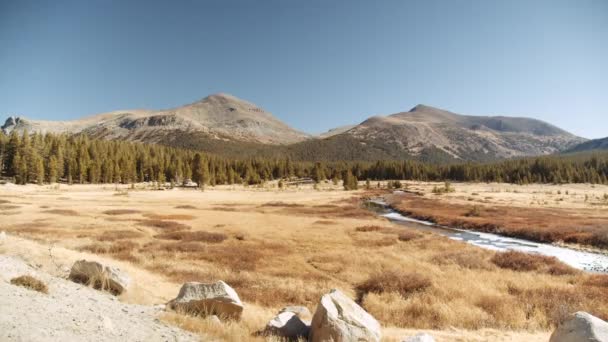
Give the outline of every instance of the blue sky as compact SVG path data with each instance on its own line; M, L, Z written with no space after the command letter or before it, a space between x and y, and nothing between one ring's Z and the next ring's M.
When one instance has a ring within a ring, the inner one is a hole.
M372 115L397 113L422 103L465 114L527 116L545 120L586 138L608 137L608 1L538 1L456 0L434 1L279 0L265 1L96 1L0 0L0 121L13 114L39 119L64 120L112 110L138 108L161 109L190 103L216 92L230 93L260 105L297 129L317 133L336 126L359 122Z

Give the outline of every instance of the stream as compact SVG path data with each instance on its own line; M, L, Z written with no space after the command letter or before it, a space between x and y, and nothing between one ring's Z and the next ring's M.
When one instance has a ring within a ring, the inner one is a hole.
M401 225L410 229L415 229L421 231L428 231L440 234L446 236L451 239L461 241L483 248L498 251L506 251L511 250L529 253L535 253L543 255L555 257L561 261L575 268L594 273L608 273L608 255L603 254L577 250L545 243L540 243L517 238L512 238L490 233L486 233L449 227L441 226L431 222L416 219L405 216L390 208L384 200L380 198L371 200L368 202L379 215L388 219L394 223Z

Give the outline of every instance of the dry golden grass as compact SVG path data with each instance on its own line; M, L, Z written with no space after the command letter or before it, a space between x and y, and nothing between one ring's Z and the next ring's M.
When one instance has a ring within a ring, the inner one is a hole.
M189 241L197 241L211 243L221 243L229 237L225 234L219 233L212 233L204 231L197 231L193 232L183 231L178 231L172 232L158 234L153 237L158 239L173 240L177 240L186 242Z
M140 238L144 236L144 234L140 232L131 230L122 229L120 230L113 230L105 231L100 235L97 238L98 241L111 241L129 239L135 239Z
M28 275L23 275L25 276L21 276L11 279L10 282L11 284L24 287L41 293L48 294L48 286L43 282L33 277Z
M131 268L154 274L173 286L165 299L175 296L182 282L223 280L235 288L248 308L254 308L241 321L212 334L217 339L249 340L282 307L290 304L303 305L313 310L322 294L337 287L356 299L358 287L366 290L360 303L390 331L395 327L423 329L470 329L549 330L558 322L566 311L584 310L604 319L608 318L607 278L579 273L549 272L551 265L525 271L499 267L492 261L496 253L432 234L411 231L395 226L365 209L349 193L341 191L287 191L227 190L155 192L151 191L134 191L127 197L113 197L111 191L93 191L75 186L63 204L72 204L88 214L75 218L64 216L58 217L39 211L38 205L55 205L56 196L46 195L31 187L23 195L34 204L23 206L24 215L11 216L8 225L14 232L21 231L22 235L57 241L56 236L29 233L27 229L49 230L35 225L35 220L48 219L54 225L73 232L69 239L59 239L58 245L72 249L82 248L108 258L127 261ZM121 206L164 215L181 215L185 210L175 208L183 203L196 203L198 208L186 225L177 221L148 219L109 221L99 216L118 200ZM211 326L174 314L168 321L202 332L214 331ZM201 234L222 234L231 238L215 243L188 238ZM175 240L158 239L171 234L179 238ZM381 227L372 229L356 229L367 226ZM136 245L121 244L122 240ZM213 210L218 207L232 210Z
M109 210L103 211L103 214L115 216L118 215L124 215L137 214L141 212L140 210L130 209L112 209L114 210Z
M50 210L45 210L44 213L59 215L68 216L79 216L79 214L77 211L69 209L52 209Z

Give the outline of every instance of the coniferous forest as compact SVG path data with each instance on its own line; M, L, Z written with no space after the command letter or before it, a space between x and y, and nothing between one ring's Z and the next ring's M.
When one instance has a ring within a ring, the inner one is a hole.
M400 179L430 181L465 181L525 183L599 183L608 184L608 152L593 152L581 154L536 157L506 160L489 163L466 163L438 164L410 161L338 162L293 161L288 158L227 158L220 155L212 155L190 150L140 143L91 139L84 135L26 134L12 133L8 136L0 132L0 169L3 177L13 179L17 184L36 183L40 184L57 182L74 183L117 183L154 182L180 184L190 179L199 184L259 184L265 181L296 177L308 177L318 182L327 179L338 180L347 179L349 184L357 180L379 180Z

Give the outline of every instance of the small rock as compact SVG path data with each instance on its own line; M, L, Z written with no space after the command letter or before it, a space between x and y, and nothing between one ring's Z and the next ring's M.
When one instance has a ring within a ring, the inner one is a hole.
M206 283L190 282L183 284L177 297L167 304L171 309L184 312L193 315L200 315L205 316L212 315L216 315L222 318L236 319L240 319L243 309L243 305L236 291L223 281L219 281L215 283Z
M301 320L299 316L292 312L282 312L272 319L267 325L264 331L264 335L272 335L282 337L291 340L297 340L300 338L307 338L309 334L310 326L305 322Z
M81 260L76 262L75 262L70 271L68 278L75 282L93 286L95 289L106 290L115 295L118 295L125 292L130 283L130 279L128 275L115 267L103 267L103 265L97 262L91 261Z
M586 312L576 312L560 325L557 328L550 337L550 342L608 342L608 323Z
M351 299L338 290L334 289L322 297L313 317L310 329L309 341L313 342L330 341L338 342L359 341L380 341L381 337L381 333L380 324L368 313Z
M279 313L287 312L291 312L298 316L299 318L304 319L311 319L312 315L310 311L306 307L302 306L287 306L280 310Z
M404 342L435 342L435 339L430 335L425 333L421 333L407 338L402 341Z
M125 291L129 287L130 283L130 277L126 273L121 271L119 268L106 266L104 270L108 284L108 290L113 293L120 294Z

